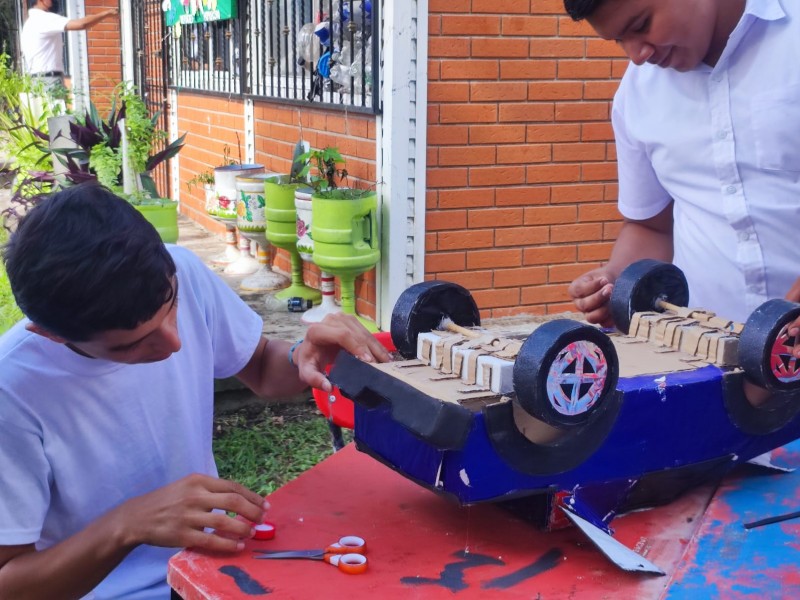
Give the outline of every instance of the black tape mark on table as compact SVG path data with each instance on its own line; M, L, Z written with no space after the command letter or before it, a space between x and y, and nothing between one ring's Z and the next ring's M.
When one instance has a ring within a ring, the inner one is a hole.
M466 569L488 565L504 565L504 562L493 557L474 553L468 553L462 550L452 554L461 561L446 564L443 570L441 571L438 579L422 577L405 577L401 578L401 583L412 585L437 585L445 588L453 592L460 591L469 587L464 581L464 573Z
M241 568L231 565L227 565L219 568L219 572L232 578L241 592L247 595L266 595L272 593L272 589L264 587Z
M562 560L563 554L559 548L553 548L543 555L533 563L514 572L494 579L486 582L481 585L481 589L508 589L527 579L537 576L556 567Z

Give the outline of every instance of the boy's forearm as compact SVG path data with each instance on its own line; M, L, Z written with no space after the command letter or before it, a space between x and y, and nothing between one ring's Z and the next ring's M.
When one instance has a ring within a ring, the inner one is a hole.
M285 398L300 393L309 386L300 380L297 367L290 363L288 357L289 350L292 346L292 342L272 339L268 340L263 339L261 343L245 369L236 376L255 393L262 398Z
M625 267L638 260L646 258L651 258L670 263L673 257L673 249L672 234L659 231L652 229L635 222L626 222L623 226L611 254L607 268L615 279Z
M77 19L71 19L66 25L65 30L70 31L81 31L90 28L101 21L115 13L114 9L110 9L105 11Z
M0 600L48 600L53 598L68 599L79 599L92 591L127 555L136 546L127 542L122 528L111 511L75 535L43 551L30 551L14 556L0 568Z

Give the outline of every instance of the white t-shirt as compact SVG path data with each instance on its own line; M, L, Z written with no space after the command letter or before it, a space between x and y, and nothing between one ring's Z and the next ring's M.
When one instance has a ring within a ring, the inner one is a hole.
M34 74L55 71L64 72L63 53L63 34L69 18L52 12L31 8L28 13L28 17L23 26L21 33L21 48L27 73Z
M178 324L182 349L161 363L130 365L86 358L61 345L25 331L23 321L0 338L0 546L33 543L42 550L72 535L125 500L157 489L192 473L217 474L212 452L213 379L233 376L245 366L254 353L262 333L262 320L223 282L186 249L170 246L179 279ZM166 562L178 549L138 546L93 592L96 599L156 600L170 598L166 580Z
M686 74L652 65L629 66L615 98L612 112L619 167L619 210L628 218L639 220L655 216L674 199L674 263L684 271L690 284L690 306L710 309L727 318L744 321L755 308L769 298L783 297L800 273L800 246L796 240L800 218L800 73L795 64L800 52L800 3L789 0L747 0L745 13L733 32L715 68L702 64Z

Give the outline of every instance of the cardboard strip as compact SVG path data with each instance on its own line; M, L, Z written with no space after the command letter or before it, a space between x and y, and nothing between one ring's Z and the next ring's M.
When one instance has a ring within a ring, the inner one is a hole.
M455 374L438 374L440 375L435 375L428 377L429 381L438 381L451 380L460 379L459 375Z
M391 363L394 368L400 369L404 369L416 367L427 367L429 364L419 359L409 359L411 360L391 362Z
M479 356L488 355L489 352L482 350L476 350L471 353L468 359L466 382L473 385L476 383L477 367L477 360Z
M515 360L519 353L522 347L522 342L515 341L511 341L504 349L498 352L494 353L494 356L505 359L510 360Z
M422 341L421 358L426 364L430 364L431 358L431 353L433 346L431 339L425 338Z
M465 340L464 336L459 335L455 335L445 339L442 349L443 355L442 366L441 370L444 372L449 373L453 372L452 367L452 349L454 345L460 345Z

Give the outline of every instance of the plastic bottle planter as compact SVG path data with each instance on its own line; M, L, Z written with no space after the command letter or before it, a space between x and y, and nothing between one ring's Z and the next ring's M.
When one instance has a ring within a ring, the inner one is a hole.
M295 191L295 203L297 211L297 247L301 258L308 263L313 261L314 240L311 229L313 220L312 207L312 188L300 188ZM341 308L335 303L335 283L333 275L322 270L320 274L320 285L322 296L320 304L303 313L302 321L308 323L314 323L322 321L329 314L342 312Z
M211 259L214 264L229 265L237 261L242 257L237 245L235 228L236 210L235 202L237 194L236 187L236 176L241 175L253 175L264 171L264 166L255 164L239 165L233 165L218 166L214 170L215 185L214 190L214 199L206 202L208 215L225 224L226 230L225 238L226 244L225 252Z
M320 292L305 285L303 279L303 270L302 261L297 250L297 221L295 203L295 191L300 185L288 183L288 176L276 176L265 181L265 202L266 232L267 240L276 247L286 250L290 256L292 268L291 283L289 287L275 294L275 299L282 300L298 297L310 300L314 303L319 303L321 296Z
M164 243L176 243L178 239L178 228L177 217L178 203L170 201L162 204L134 205L134 208L142 214L156 229Z
M203 185L205 202L205 209L208 214L213 214L216 210L218 206L218 202L217 198L214 184L207 183Z
M300 256L304 261L311 262L313 257L313 253L314 243L311 231L312 219L312 188L297 188L295 193L297 248Z
M377 193L368 191L355 198L351 198L352 190L338 189L319 196L315 195L312 201L312 236L314 240L313 262L323 271L331 273L340 278L341 307L344 312L355 315L354 281L357 276L375 266L380 260L380 238L377 229ZM376 330L375 323L360 319L369 329Z
M251 254L251 236L246 232L253 229L252 218L250 222L242 218L242 214L247 215L247 205L251 203L250 195L254 190L257 194L261 187L261 182L251 180L254 175L239 175L234 178L236 192L232 197L234 201L234 213L236 217L236 225L239 230L238 241L238 248L239 254L238 258L227 266L223 271L229 275L250 275L258 271L259 263L256 257ZM254 202L257 206L259 202L256 198ZM244 231L239 225L245 226Z
M265 188L264 177L246 175L236 177L237 197L236 211L237 219L237 226L240 232L254 239L262 238L266 228L264 188Z
M236 200L237 196L236 179L238 176L253 175L264 172L264 166L257 164L247 164L239 165L234 164L214 168L216 203L212 203L211 210L208 211L210 215L223 219L236 220Z
M252 261L255 265L255 271L240 283L241 289L254 292L271 290L285 287L289 280L283 275L273 272L270 267L269 248L265 233L266 229L265 204L265 182L275 174L262 174L238 176L236 180L237 190L237 226L240 236L240 250L242 254L242 267L246 261ZM230 265L226 270L232 269L234 265Z

